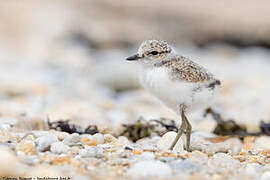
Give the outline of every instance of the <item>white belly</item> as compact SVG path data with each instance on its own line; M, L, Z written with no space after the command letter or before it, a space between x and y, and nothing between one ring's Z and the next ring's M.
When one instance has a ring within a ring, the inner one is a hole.
M159 67L161 68L154 68L150 69L142 68L140 74L140 81L143 86L150 92L164 103L164 104L178 113L179 111L179 106L182 104L186 105L189 108L186 110L190 111L199 108L203 108L203 106L207 106L207 103L215 93L207 88L203 89L203 91L198 92L194 94L193 90L196 86L200 85L202 86L203 84L190 83L178 81L172 81L170 78L166 68Z

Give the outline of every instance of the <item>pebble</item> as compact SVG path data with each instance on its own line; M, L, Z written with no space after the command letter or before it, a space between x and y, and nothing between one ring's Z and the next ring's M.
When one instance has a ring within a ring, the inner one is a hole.
M211 133L209 133L198 131L191 133L191 138L190 147L192 150L205 151L206 151L207 147L212 144L212 143L206 140L206 138L212 138L216 136Z
M63 141L64 144L70 146L76 146L81 145L81 137L78 135L80 134L74 133L66 137Z
M214 154L212 158L209 159L208 163L208 167L213 169L218 172L226 171L230 170L233 171L239 167L240 166L240 162L229 155L224 153L216 153L218 154Z
M196 132L191 135L191 149L194 150L198 150L207 153L208 155L212 155L216 153L229 153L233 155L238 155L240 152L243 146L243 145L239 139L237 138L231 138L223 142L213 143L207 140L207 138L211 138L215 137L215 136L209 133L206 133Z
M102 148L94 146L88 146L84 149L81 149L79 153L80 156L84 158L91 158L93 157L98 158L102 158L104 157L104 153L102 149Z
M155 154L151 152L142 152L140 156L140 159L147 160L154 160L155 158Z
M258 138L257 138L255 142L255 147L259 150L270 150L270 137L266 136L262 136Z
M74 154L79 154L80 150L81 149L77 146L73 146L72 148L71 146L71 153Z
M133 150L134 149L133 146L129 145L131 144L125 144L127 145L123 145L123 149L128 150Z
M69 146L66 145L62 142L54 142L53 144L52 142L50 149L52 153L59 154L66 154L69 150L70 149Z
M202 152L198 151L191 151L193 152L189 153L189 158L192 162L197 163L203 165L207 164L208 160L208 155Z
M210 144L203 149L203 152L208 153L206 154L212 155L216 153L227 153L230 148L230 144L222 142L218 143L216 143Z
M255 179L259 179L260 175L259 177L259 174L262 174L262 165L261 165L257 163L249 163L251 164L247 164L246 168L244 173L251 176Z
M243 147L243 145L239 138L231 138L225 141L226 144L227 142L230 146L230 147L228 151L230 154L234 155L238 155L241 151Z
M93 135L93 139L98 143L96 144L103 144L104 142L104 138L103 134L99 133L97 133Z
M70 135L66 132L59 132L58 134L57 132L57 137L59 141L62 141L68 136Z
M116 138L110 134L105 134L104 137L104 142L107 143L116 142L117 140L117 138Z
M177 172L192 174L192 173L197 172L201 169L202 165L200 165L200 164L196 162L193 162L189 159L185 159L187 160L181 160L171 161L169 164L171 168Z
M86 134L82 135L81 138L82 143L87 145L90 146L95 146L100 144L104 144L104 138L103 134L99 133L97 133L93 135Z
M177 134L176 132L170 131L172 132L168 132L162 136L162 138L158 141L157 146L159 149L164 150L169 150L169 149L175 138ZM183 143L182 139L180 138L173 149L173 151L178 152L184 152Z
M158 150L157 147L157 145L159 141L162 138L159 136L155 136L151 138L144 138L137 141L136 144L140 145L139 146L145 150L155 151Z
M172 171L170 167L165 163L155 160L144 160L136 163L129 169L127 173L129 177L140 179L140 178L153 177L164 178L168 179L171 177L172 173Z
M27 155L34 155L38 153L35 145L34 141L25 139L26 140L23 140L17 144L16 149L17 152L20 151Z
M43 130L39 130L37 131L33 131L33 134L37 137L47 136L52 135L52 132ZM30 133L30 135L31 135L31 134Z
M97 142L93 137L94 136L87 134L85 134L81 136L81 141L84 145L93 146L97 146L98 143Z
M56 136L52 135L46 135L48 136L43 136L39 137L35 140L35 144L38 151L42 152L47 151L50 149L51 144L58 141L58 138Z
M117 143L124 145L126 144L130 144L129 140L124 136L119 136L121 137L118 137Z

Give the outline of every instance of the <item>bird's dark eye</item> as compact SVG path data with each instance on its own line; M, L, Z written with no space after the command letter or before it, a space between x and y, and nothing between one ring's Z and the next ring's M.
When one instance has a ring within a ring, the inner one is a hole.
M158 53L158 51L152 51L151 54L153 55L157 55Z

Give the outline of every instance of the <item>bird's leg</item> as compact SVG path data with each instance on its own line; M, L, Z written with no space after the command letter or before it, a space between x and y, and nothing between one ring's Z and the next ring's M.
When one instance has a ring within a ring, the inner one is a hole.
M191 151L190 148L190 140L192 129L192 127L184 113L184 111L182 111L181 118L182 116L182 121L186 123L186 150L190 152Z
M182 135L185 130L186 130L187 126L186 122L183 118L183 115L181 116L182 120L182 123L179 129L178 128L178 132L177 135L172 144L170 147L170 150L173 150L174 146L175 146L179 139ZM182 113L183 114L183 110Z

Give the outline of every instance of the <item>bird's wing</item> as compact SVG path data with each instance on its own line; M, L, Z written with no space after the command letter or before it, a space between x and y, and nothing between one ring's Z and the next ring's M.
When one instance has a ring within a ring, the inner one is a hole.
M214 79L213 75L205 69L205 68L194 62L185 57L181 56L178 56L166 62L162 65L168 67L171 79L175 81L197 82L202 82L200 83L207 82L212 82Z

